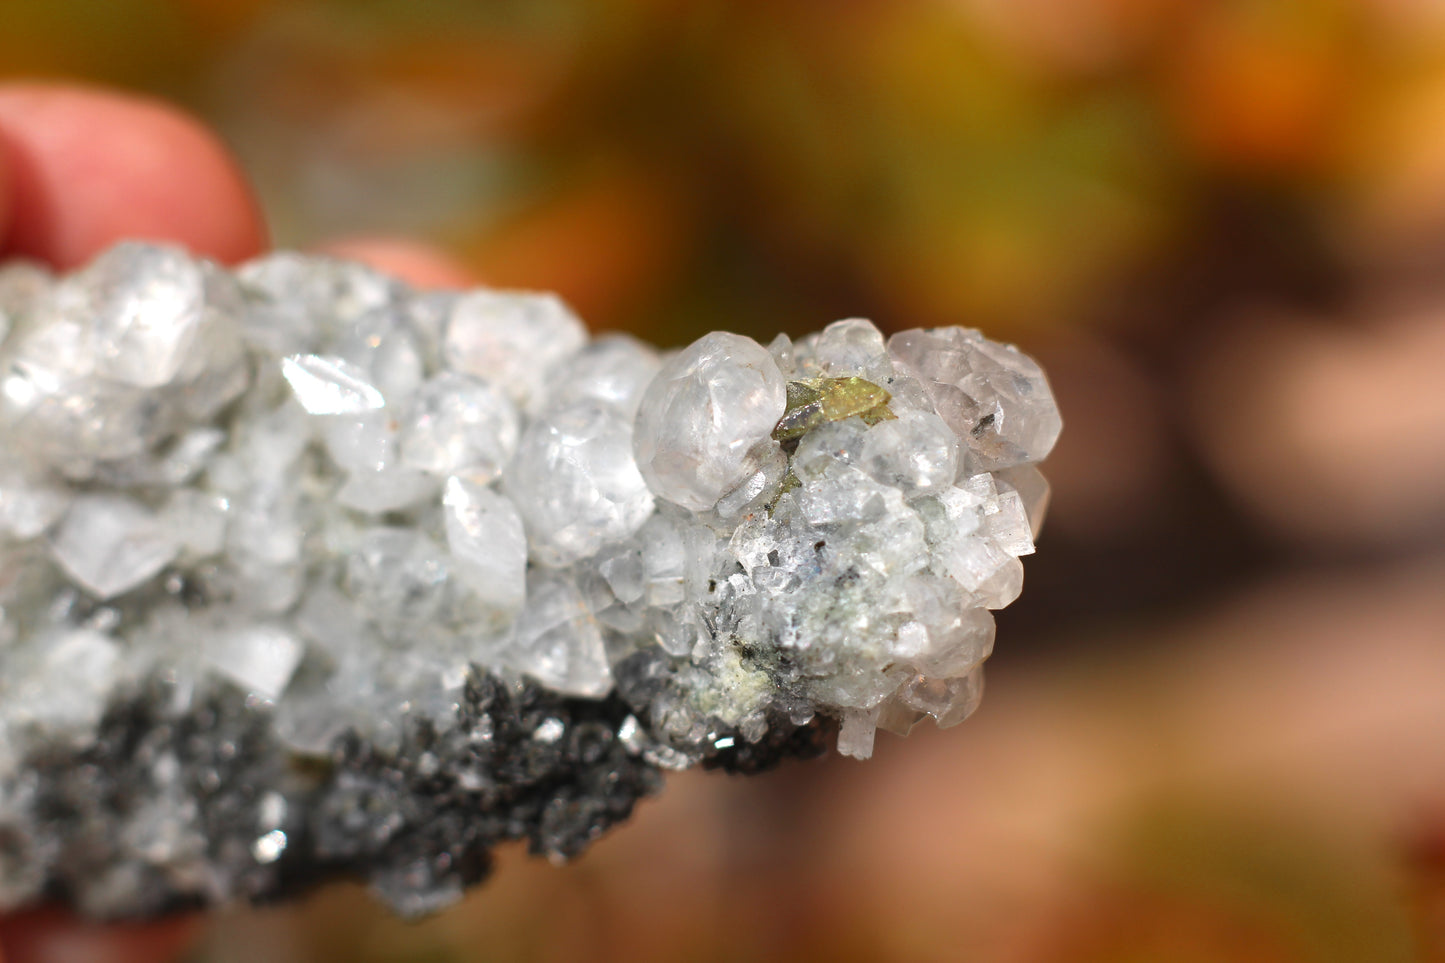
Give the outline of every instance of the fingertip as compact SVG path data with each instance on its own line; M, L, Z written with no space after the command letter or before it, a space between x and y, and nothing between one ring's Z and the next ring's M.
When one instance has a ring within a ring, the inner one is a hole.
M8 235L11 216L13 190L9 173L7 156L4 150L0 148L0 252L4 249L4 238ZM4 958L0 955L0 963L4 963Z
M145 924L104 924L80 920L59 910L43 909L20 914L0 920L0 963L57 963L83 960L91 963L159 963L180 958L195 941L201 926L199 918L183 917Z
M465 288L477 284L476 276L453 256L430 244L400 239L372 237L357 237L330 242L318 247L321 252L333 256L361 262L406 281L417 288L430 289Z
M66 269L86 262L102 249L126 237L181 243L194 252L230 263L259 254L266 242L259 208L236 162L214 133L176 109L144 98L97 89L40 85L0 85L0 151L9 170L9 187L0 191L0 218L8 201L9 221L0 220L0 249L11 255L33 257Z

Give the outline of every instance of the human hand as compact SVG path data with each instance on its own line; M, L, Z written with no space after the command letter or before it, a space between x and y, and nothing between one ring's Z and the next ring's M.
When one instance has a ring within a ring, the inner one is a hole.
M27 257L65 270L82 264L119 239L136 238L176 242L195 252L230 264L257 255L266 247L266 231L253 193L222 141L202 125L165 105L103 90L49 85L0 85L0 259ZM146 925L104 925L81 921L58 910L46 909L0 918L0 963L154 963L175 958L193 941L199 922L187 918ZM359 239L327 245L328 252L366 262L424 288L469 284L467 273L443 254L416 243L378 239Z

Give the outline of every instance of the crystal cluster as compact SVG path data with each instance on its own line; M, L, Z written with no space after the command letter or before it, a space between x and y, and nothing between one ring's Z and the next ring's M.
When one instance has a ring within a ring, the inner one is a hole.
M491 845L519 837L553 857L570 856L656 785L657 770L701 763L749 770L816 747L822 719L839 721L838 751L868 757L877 727L901 733L926 716L951 726L977 707L997 609L1016 598L1049 491L1036 467L1059 435L1060 419L1041 369L1018 351L963 328L906 331L886 339L869 321L847 319L796 342L713 333L670 355L622 335L595 339L555 296L512 292L419 293L357 264L281 252L228 271L169 247L124 243L66 278L20 263L0 270L0 909L55 896L99 915L137 915L186 904L279 895L338 872L363 876L402 913L432 911L484 874Z

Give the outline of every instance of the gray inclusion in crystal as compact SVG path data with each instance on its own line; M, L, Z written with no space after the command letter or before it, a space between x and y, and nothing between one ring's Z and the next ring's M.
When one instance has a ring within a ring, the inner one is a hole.
M227 271L173 248L124 243L66 278L24 264L0 267L0 911L54 897L100 917L144 916L186 906L279 898L337 876L360 877L401 914L439 910L487 872L493 846L517 838L554 860L572 857L658 785L660 770L700 764L750 772L817 751L836 726L838 751L866 758L879 728L903 734L924 717L951 726L977 708L997 609L1016 598L1049 495L1037 465L1061 425L1042 371L1016 350L959 327L884 336L870 322L850 318L796 342L714 333L669 356L626 336L589 340L581 323L555 296L491 290L424 295L361 265L285 252Z

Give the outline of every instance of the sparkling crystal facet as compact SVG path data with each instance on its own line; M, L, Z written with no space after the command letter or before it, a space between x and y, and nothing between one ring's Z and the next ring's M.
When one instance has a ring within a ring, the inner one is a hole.
M282 359L282 371L301 405L309 414L324 415L357 415L385 407L385 398L377 388L368 381L366 373L355 365L341 358L315 355L296 355Z
M447 364L455 371L492 380L525 410L537 410L550 390L549 378L557 367L586 343L586 329L559 298L555 295L481 290L460 296L452 306L446 324L444 349Z
M632 457L632 423L624 414L597 401L585 400L550 411L532 423L524 437L507 479L507 491L522 514L536 560L553 566L570 564L593 555L604 545L622 540L638 529L652 514L654 499Z
M770 354L750 338L717 331L702 338L667 362L646 390L638 413L635 441L636 462L655 495L697 512L712 508L722 496L744 480L762 457L754 449L771 447L770 435L786 407L786 382Z
M51 550L56 562L79 584L99 598L108 599L146 583L179 553L180 544L154 513L132 499L111 495L82 495L74 500L54 537Z
M519 435L518 415L511 401L488 382L468 375L447 372L424 383L413 399L402 434L400 455L404 466L442 476L462 474L484 482L499 476L515 451Z
M521 609L526 593L525 578L527 559L527 546L521 517L514 503L490 489L458 476L448 480L443 501L447 542L460 578L490 608L510 617Z

